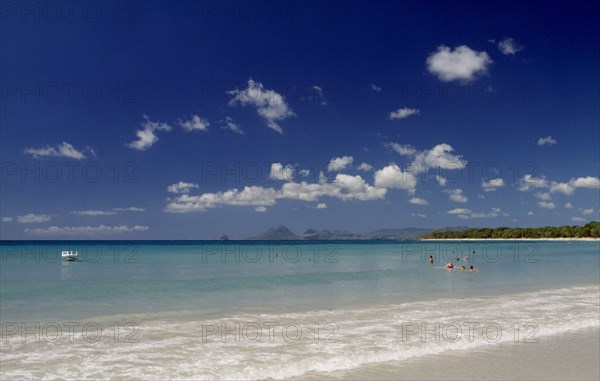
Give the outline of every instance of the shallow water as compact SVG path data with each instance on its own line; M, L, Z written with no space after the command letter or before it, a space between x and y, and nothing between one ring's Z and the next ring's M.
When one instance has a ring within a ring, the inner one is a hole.
M3 242L0 269L0 312L2 323L2 375L12 378L78 378L84 375L95 378L184 379L245 379L286 378L317 372L333 372L393 361L403 361L459 349L468 351L511 342L519 342L599 327L600 268L598 242L403 242L77 242ZM472 273L444 269L447 260L458 257L465 266L473 265L480 271ZM58 262L55 255L62 249L79 250L80 261ZM429 255L434 256L434 265L428 263Z

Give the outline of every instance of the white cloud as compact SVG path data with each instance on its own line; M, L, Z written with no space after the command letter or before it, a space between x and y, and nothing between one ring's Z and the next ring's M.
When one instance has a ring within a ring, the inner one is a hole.
M552 197L550 193L546 192L536 192L534 196L539 199L543 201L551 201L552 199Z
M8 216L6 217L2 217L2 222L9 223L7 222L11 222L13 221L13 217Z
M428 201L422 198L414 197L409 200L410 205L411 204L416 205L428 205L429 203Z
M337 187L332 183L323 182L315 183L308 183L303 181L301 182L291 182L284 184L281 188L281 193L277 196L282 198L309 201L317 201L320 197L327 196L335 197L337 194Z
M277 122L296 115L289 107L285 101L284 97L273 90L265 90L263 84L249 79L247 88L242 90L238 89L226 92L234 97L229 103L230 105L241 104L242 106L251 105L255 107L259 116L266 120L268 127L282 134L284 132Z
M462 208L457 208L447 211L447 214L468 214L472 212L470 209Z
M561 193L570 196L574 193L575 193L575 187L569 183L562 183L552 182L552 184L550 187L550 193Z
M522 184L518 189L522 191L528 191L534 188L550 188L550 193L561 193L569 196L574 194L576 188L581 188L600 189L600 178L589 176L585 177L573 178L567 182L559 182L553 181L550 183L544 178L535 178L530 175L526 175L522 180Z
M575 179L571 179L568 183L560 183L553 181L550 187L550 193L562 193L568 196L572 195L575 191L576 188L581 188L600 189L600 180L596 177L588 176L586 177L579 177Z
M493 209L489 212L473 212L466 217L471 218L494 218L501 214L504 216L508 216L508 214L503 212L502 212L500 208L491 208Z
M600 189L600 179L595 177L588 176L586 177L581 177L576 179L572 179L570 182L571 185L577 188L587 188Z
M575 188L571 183L564 183L552 182L551 186L550 187L550 192L553 193L562 193L566 195L570 195L574 194Z
M271 188L264 188L256 186L246 186L240 193L236 190L231 190L224 193L219 193L213 202L230 205L245 205L268 206L274 205L278 195L277 191Z
M374 175L374 183L376 187L402 189L406 190L410 193L414 193L417 182L416 176L412 173L402 171L397 165L393 163L381 169L376 171Z
M142 115L145 121L141 123L142 129L136 131L137 140L134 141L128 144L130 148L143 151L149 148L159 140L155 133L157 131L169 131L173 128L166 123L154 122L150 121L147 115Z
M385 146L390 148L401 155L406 156L412 156L416 155L417 151L413 146L406 144L408 145L402 145L398 143L390 142L385 144Z
M427 216L427 215L420 213L412 213L411 216L415 217L426 218Z
M384 198L387 190L369 185L359 176L352 176L338 173L332 182L322 181L318 183L297 182L288 182L282 185L280 190L256 186L246 187L241 191L237 189L231 189L225 192L207 193L196 196L183 194L169 200L166 208L166 212L178 212L182 213L200 211L225 205L240 206L273 206L278 199L286 199L308 201L317 201L322 197L333 197L344 201L351 200L358 200L363 201L380 199Z
M135 207L128 207L126 208L114 208L108 211L100 210L92 210L72 211L69 213L79 216L103 216L116 215L120 212L143 212L147 209Z
M474 212L469 209L461 208L450 210L446 212L449 214L453 214L462 219L479 218L494 218L500 215L507 216L509 215L506 213L502 212L500 208L494 208L489 212Z
M305 169L301 169L299 172L299 175L302 177L306 177L310 175L310 170Z
M30 213L30 214L19 216L16 217L17 222L22 223L42 223L47 222L51 220L51 216L43 214L35 215L37 214Z
M549 184L545 177L536 178L529 174L523 176L521 180L521 184L518 186L518 190L524 192L529 191L535 188L545 188L549 187Z
M121 212L143 212L147 210L145 208L133 207L128 207L126 208L115 208L111 209L114 211Z
M526 214L529 216L533 216L534 214L534 212L532 211L530 211Z
M81 211L72 211L69 213L79 216L99 216L116 215L117 213L116 211L112 211L92 210L85 210Z
M324 196L332 197L340 199L344 201L351 200L359 200L364 201L369 200L384 199L387 189L369 185L359 176L352 176L344 174L337 174L335 178L332 182L308 183L304 182L298 183L290 182L282 185L280 198L293 199L307 201L315 201Z
M199 185L197 184L180 181L180 182L170 185L167 187L167 191L171 193L180 194L185 194L189 193L191 189L198 188L199 188Z
M317 85L311 86L311 90L314 90L313 100L315 103L319 103L320 105L327 106L328 102L324 95L323 91L321 87Z
M255 211L258 212L266 212L267 210L267 208L263 206L259 206L255 208Z
M272 188L265 188L257 186L247 186L241 191L235 189L231 189L224 192L210 193L206 193L196 196L191 196L187 194L182 194L168 202L166 211L171 212L182 213L198 211L205 211L206 209L218 207L225 205L246 206L271 206L275 204L277 195L277 191Z
M179 124L184 130L188 132L196 130L201 131L207 131L210 124L207 119L202 119L201 117L197 115L193 115L191 120L184 121L180 121Z
M439 175L436 175L436 180L440 186L445 186L447 182L447 179Z
M26 148L23 153L30 154L35 158L46 157L63 157L77 160L81 160L86 158L84 152L88 151L92 154L95 154L91 148L87 147L83 150L78 150L71 144L66 142L62 142L62 144L52 147L53 146L48 146L41 148L36 149L31 147Z
M550 193L562 193L566 195L573 195L576 188L581 188L600 189L600 179L595 177L588 176L586 177L572 178L569 182L565 183L553 182L550 187Z
M373 167L367 163L363 162L356 168L359 170L367 172L373 170Z
M353 162L353 157L349 156L342 156L344 157L332 158L331 160L327 166L327 170L331 172L344 170L345 169L350 166Z
M319 171L319 177L318 181L319 183L323 183L327 182L327 178L323 172L324 171Z
M581 214L584 215L592 215L594 212L594 208L589 208L591 209L581 209Z
M418 151L417 149L409 145L402 145L397 143L389 142L384 145L390 148L401 155L411 157L415 156L412 165L410 171L416 174L425 172L431 169L443 169L447 170L456 169L462 169L466 167L467 161L462 159L462 156L453 154L454 148L448 144L443 143L435 146L429 150Z
M449 194L449 199L455 202L464 203L468 202L468 197L463 194L463 190L456 188L458 189L447 190L443 190L443 192Z
M326 209L327 207L326 203L319 203L316 205L316 209Z
M381 92L382 90L383 89L375 84L371 84L370 86L371 90L375 91L376 92Z
M498 45L499 50L505 55L514 55L518 52L524 50L523 46L518 43L512 38L505 38L499 42Z
M453 50L443 45L438 47L437 51L430 54L426 61L429 72L437 76L439 80L446 82L457 80L465 81L470 81L474 79L478 76L486 73L489 65L493 62L486 52L477 52L464 45L457 47Z
M555 208L555 204L552 202L541 201L537 203L540 208L549 209L553 209Z
M29 233L42 235L63 234L75 235L78 234L86 235L93 234L114 234L132 232L142 232L148 230L148 226L139 226L141 225L129 226L124 225L118 226L110 226L100 225L98 226L67 226L63 227L53 226L42 229L25 229L25 233Z
M367 200L383 199L387 191L388 190L369 185L360 175L353 176L344 174L337 174L332 184L337 188L335 192L335 197L344 200L356 199L364 201Z
M389 119L393 120L398 119L403 119L413 115L416 115L420 113L419 109L408 108L404 107L390 113L389 115Z
M289 164L284 166L280 163L272 163L270 171L270 180L281 180L290 181L294 179L295 170L293 166Z
M564 208L570 209L573 208L572 204L570 202L566 202L568 203L565 203Z
M557 141L550 136L546 136L548 137L540 138L538 139L537 144L537 145L541 146L546 145L552 145L557 144Z
M587 220L585 218L579 217L572 217L572 221L577 222L586 222Z
M427 172L430 169L443 169L447 170L454 169L463 169L466 167L467 161L462 159L462 155L455 155L451 153L454 152L453 147L448 144L438 144L431 149L420 152L415 156L415 160L411 165L415 173Z
M498 178L487 181L483 180L481 186L485 192L488 192L495 191L500 188L505 186L504 180L501 178Z
M242 135L246 134L244 132L238 124L234 122L234 120L230 117L226 117L224 121L223 119L221 122L223 124L222 128L228 130L232 131L238 134Z

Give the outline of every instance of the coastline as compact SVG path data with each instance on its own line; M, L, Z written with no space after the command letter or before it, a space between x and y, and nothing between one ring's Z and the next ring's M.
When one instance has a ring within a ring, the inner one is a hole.
M292 380L379 380L493 380L597 380L600 371L597 360L600 349L598 342L600 335L598 328L592 328L543 337L538 343L528 344L503 343L473 350L457 350L411 358L403 361L394 361L368 364L352 369L329 372L309 372L301 376L288 378ZM576 352L577 356L569 355ZM564 360L568 355L568 361Z
M598 379L598 272L598 244L589 242L540 244L539 257L531 259L523 244L515 263L517 242L495 244L511 254L484 257L485 249L477 250L483 271L478 273L447 272L442 265L424 265L416 254L434 250L438 253L451 246L451 241L440 245L412 243L401 249L401 243L387 246L339 244L337 262L325 262L325 251L317 263L306 259L314 247L302 248L305 260L278 260L244 258L245 249L236 248L225 257L199 246L142 247L134 261L116 260L109 245L96 247L108 256L79 262L39 262L30 254L24 263L19 255L9 255L0 269L2 289L2 319L22 327L3 343L1 367L4 378L81 378L82 374L97 378L132 379L228 379L387 380L392 379L415 380ZM103 333L98 342L92 342L83 327L92 327ZM43 253L44 245L29 246L27 253ZM56 324L63 329L59 342L51 329ZM69 358L68 362L46 361L50 358ZM56 293L61 287L72 290L68 293ZM529 343L532 334L539 343ZM148 373L150 363L158 364ZM95 361L88 361L91 352Z
M600 242L600 238L584 237L582 238L434 238L418 239L421 241L575 241Z

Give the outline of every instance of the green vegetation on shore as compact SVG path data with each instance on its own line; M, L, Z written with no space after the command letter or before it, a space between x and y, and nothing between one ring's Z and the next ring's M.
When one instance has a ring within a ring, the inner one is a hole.
M517 238L585 238L589 237L594 238L600 238L600 222L595 221L587 223L583 226L570 226L566 225L556 227L550 226L535 228L512 228L506 227L477 229L473 228L459 231L447 230L443 231L435 230L420 237L423 239L450 239L473 238L477 239L500 238L506 239Z

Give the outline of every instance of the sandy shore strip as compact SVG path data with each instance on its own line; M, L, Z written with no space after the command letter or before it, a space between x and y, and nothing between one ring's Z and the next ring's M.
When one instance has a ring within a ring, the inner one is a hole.
M600 242L600 238L584 237L586 238L440 238L436 238L418 239L421 241L585 241Z
M449 351L441 354L419 357L399 362L389 362L365 365L356 369L326 373L322 372L311 372L290 380L440 380L566 380L598 380L600 376L600 365L597 360L600 355L600 332L597 328L558 335L542 337L538 343L527 344L504 343L470 351L466 350Z

